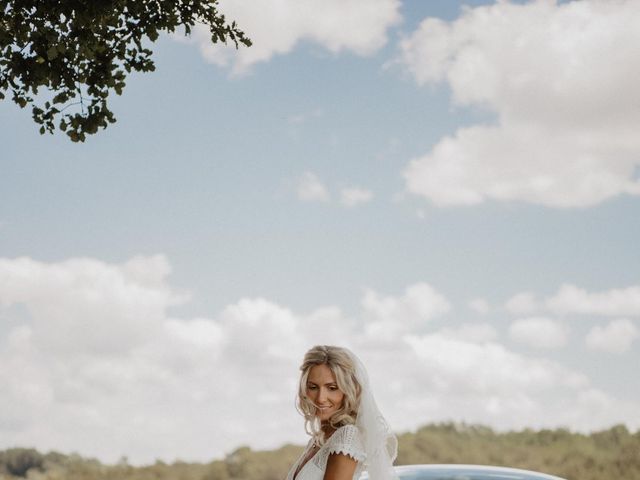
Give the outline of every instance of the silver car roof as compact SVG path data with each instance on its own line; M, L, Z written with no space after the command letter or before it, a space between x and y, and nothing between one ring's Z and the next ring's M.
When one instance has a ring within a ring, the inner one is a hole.
M407 477L424 472L426 474L453 475L452 478L459 476L460 480L465 480L465 476L477 474L475 475L489 476L498 480L565 480L559 477L534 471L505 467L481 465L453 464L425 464L423 465L406 465L393 467L400 477ZM360 478L360 480L366 480L367 476L365 472ZM470 480L474 478L470 476Z

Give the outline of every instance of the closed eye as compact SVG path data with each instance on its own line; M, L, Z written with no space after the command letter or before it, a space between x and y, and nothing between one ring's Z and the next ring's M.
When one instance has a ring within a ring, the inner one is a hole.
M327 388L332 391L336 391L339 390L338 386L334 384L332 385L328 385ZM308 390L315 390L319 387L317 385L313 384L308 384L307 387Z

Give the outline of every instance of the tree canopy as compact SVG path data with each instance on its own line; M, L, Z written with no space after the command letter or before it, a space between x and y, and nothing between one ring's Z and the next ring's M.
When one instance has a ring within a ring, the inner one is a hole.
M207 25L213 43L231 41L237 49L240 44L250 46L251 42L233 20L230 24L217 8L218 0L0 0L0 100L9 96L21 109L31 104L33 120L40 125L40 133L53 133L56 127L65 132L73 142L84 141L87 134L93 134L117 120L108 107L108 97L111 92L122 93L127 75L132 71L149 72L155 69L151 50L145 45L156 40L161 32L174 32L181 27L188 36L196 24Z

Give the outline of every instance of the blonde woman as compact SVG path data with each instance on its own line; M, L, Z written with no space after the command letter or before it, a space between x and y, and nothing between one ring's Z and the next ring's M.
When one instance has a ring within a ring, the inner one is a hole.
M305 429L311 438L304 451L287 475L287 480L355 480L366 470L370 480L396 480L392 465L397 453L397 441L376 405L364 366L354 354L345 348L330 346L315 346L306 353L302 364L297 403L297 407L305 419Z

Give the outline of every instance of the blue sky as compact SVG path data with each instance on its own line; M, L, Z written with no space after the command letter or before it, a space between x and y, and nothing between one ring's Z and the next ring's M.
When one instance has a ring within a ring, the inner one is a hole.
M292 1L222 4L227 14L245 27L256 44L246 54L203 45L197 33L190 43L166 36L154 45L156 73L130 76L123 96L111 99L118 122L79 146L60 136L40 136L28 113L5 101L0 104L0 360L0 378L12 384L0 399L0 448L17 444L84 453L112 461L125 454L138 463L160 458L208 459L246 443L258 449L304 439L301 421L292 407L297 364L305 350L315 343L346 344L361 354L384 393L380 401L398 432L432 421L463 420L504 428L563 426L584 431L621 422L638 429L640 394L632 367L640 361L639 201L638 91L628 79L640 69L627 19L640 16L637 2L443 2L381 0L376 3L331 1L315 13ZM182 440L150 446L148 437L159 434ZM14 368L28 372L26 381L14 379Z

